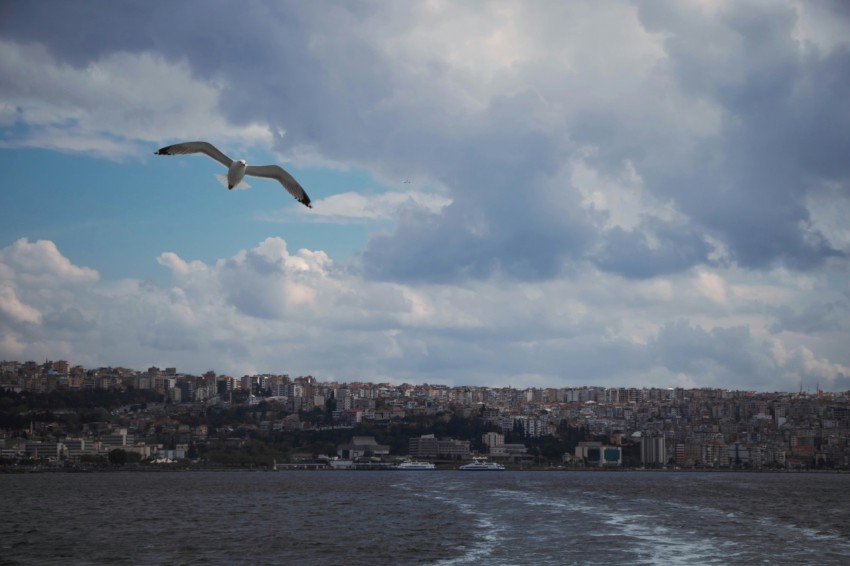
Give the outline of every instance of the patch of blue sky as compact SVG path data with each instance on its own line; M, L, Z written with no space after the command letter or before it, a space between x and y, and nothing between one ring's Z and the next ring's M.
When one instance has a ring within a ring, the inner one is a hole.
M349 219L319 218L317 213L301 206L272 179L249 178L249 191L227 191L213 176L224 168L202 155L155 157L153 146L150 154L118 162L91 156L34 149L8 149L0 152L0 166L7 172L2 182L17 189L0 191L0 206L4 210L0 231L0 246L6 246L20 238L52 240L73 263L94 268L106 278L161 278L166 274L155 258L165 251L175 252L187 261L200 260L209 263L252 247L269 236L283 237L292 253L301 248L324 251L336 262L345 262L364 246L370 234L391 229L392 222L385 219ZM306 189L314 203L334 194L347 193L378 194L389 190L363 169L302 168L282 163ZM275 162L271 155L252 156L259 164Z

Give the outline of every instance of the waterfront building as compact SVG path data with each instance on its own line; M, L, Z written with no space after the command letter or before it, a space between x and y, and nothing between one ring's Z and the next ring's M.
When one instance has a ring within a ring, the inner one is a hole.
M126 428L120 428L114 430L107 434L101 436L101 446L103 451L107 452L113 449L124 449L128 446L133 444L135 440L133 434L129 433Z
M411 457L415 459L430 458L436 458L437 454L437 438L432 434L416 437L411 437L409 440L409 453Z
M468 459L471 455L469 441L452 439L438 439L432 434L419 437L413 437L409 439L409 453L412 458L417 459L437 458L452 459Z
M83 455L92 455L96 453L95 448L90 441L88 441L84 438L69 438L64 439L63 443L65 447L67 458L72 462L80 460Z
M666 465L667 461L666 441L663 435L653 434L649 434L641 438L640 450L641 454L641 463L645 466Z
M389 456L390 449L388 445L379 445L373 436L355 436L350 443L340 446L337 452L340 458L348 460L354 460L365 457L374 457L383 458Z
M26 455L34 459L43 459L58 460L63 453L64 448L62 444L57 442L27 441L25 447L25 451Z
M591 441L587 442L579 442L575 450L575 458L589 465L596 466L620 466L622 463L622 448L619 446L609 446L597 441Z
M496 432L487 432L482 435L482 442L488 449L488 453L495 455L504 453L505 451L504 435Z

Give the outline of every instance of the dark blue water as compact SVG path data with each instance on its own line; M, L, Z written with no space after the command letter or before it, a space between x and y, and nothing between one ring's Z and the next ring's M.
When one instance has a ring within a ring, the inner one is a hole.
M850 475L818 474L519 472L290 472L195 472L0 475L0 564L495 564L850 564Z

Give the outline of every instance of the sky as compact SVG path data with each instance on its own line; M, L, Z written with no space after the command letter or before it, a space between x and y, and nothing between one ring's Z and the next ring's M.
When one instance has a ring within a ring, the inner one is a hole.
M65 360L86 366L173 367L187 373L314 375L319 380L527 387L704 387L762 391L850 390L850 9L844 1L499 1L181 2L3 0L0 8L0 360ZM298 179L313 201L312 210L300 205L273 180L253 178L247 191L227 191L214 177L225 169L204 155L156 156L158 147L203 139L250 164L279 163Z

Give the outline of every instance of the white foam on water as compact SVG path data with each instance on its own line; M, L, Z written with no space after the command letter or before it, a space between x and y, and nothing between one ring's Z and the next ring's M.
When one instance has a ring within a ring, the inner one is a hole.
M448 503L455 504L461 512L474 518L476 535L473 543L465 548L466 552L457 558L441 561L437 563L443 565L470 564L477 564L490 557L493 552L502 542L502 533L506 528L497 524L492 516L476 510L470 504L444 499Z
M444 492L460 492L460 486L443 484L438 489L415 490L414 495L441 502L441 504L455 507L459 512L472 518L474 526L475 537L472 543L461 548L465 551L460 557L442 560L436 563L443 566L466 564L478 564L490 557L495 549L503 543L503 534L507 527L498 523L495 516L482 510L478 507L459 499L457 493L447 496ZM399 485L403 489L410 489L406 486Z
M721 548L735 545L732 542L719 545L714 540L699 537L693 530L685 531L676 530L659 524L660 517L628 513L601 511L601 514L609 516L605 523L614 530L608 536L623 537L635 544L634 552L638 557L638 563L647 564L724 564L734 553L734 548Z
M514 486L496 485L484 492L468 482L450 482L440 485L411 485L412 491L454 508L470 518L470 528L475 534L474 540L459 549L463 555L438 563L446 565L471 564L609 564L613 563L655 565L726 564L811 563L816 558L820 563L843 564L842 557L850 555L850 540L829 528L796 524L790 519L759 516L754 509L727 509L712 504L710 499L700 503L619 494L612 490L605 491L552 489L549 485L529 486L525 481Z
M613 509L623 503L615 497L600 497L596 494L571 494L571 499L553 498L546 494L501 490L497 494L513 501L538 508L550 515L570 514L579 517L572 520L579 523L582 515L605 526L605 530L579 534L583 538L618 539L616 546L618 554L628 554L632 563L651 564L717 564L724 563L735 554L734 543L716 541L700 537L695 530L681 530L661 524L669 518L645 513L642 506L621 510ZM582 561L589 560L587 554L582 554ZM569 552L564 558L569 560Z

